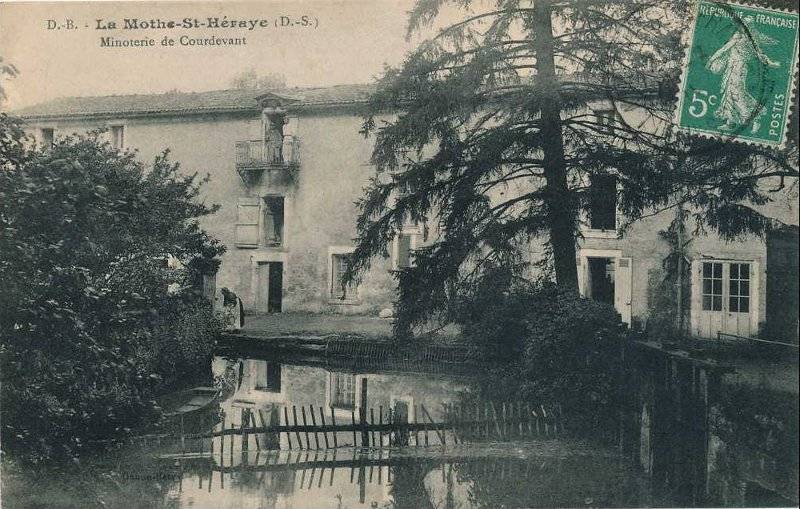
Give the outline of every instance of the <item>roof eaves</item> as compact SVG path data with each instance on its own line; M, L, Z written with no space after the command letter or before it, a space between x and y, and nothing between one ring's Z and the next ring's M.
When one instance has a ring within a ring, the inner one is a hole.
M188 116L215 114L229 114L256 113L260 111L259 106L252 106L211 108L194 108L150 110L108 111L23 114L18 117L24 120L54 120L87 119L134 118ZM299 102L287 106L288 111L312 111L354 107L366 104L368 100L335 101Z
M20 119L27 120L58 119L91 118L125 118L158 117L181 115L200 115L212 113L234 113L255 112L259 111L257 107L226 107L222 108L203 108L181 109L145 110L115 111L83 112L51 113L27 114L17 115Z

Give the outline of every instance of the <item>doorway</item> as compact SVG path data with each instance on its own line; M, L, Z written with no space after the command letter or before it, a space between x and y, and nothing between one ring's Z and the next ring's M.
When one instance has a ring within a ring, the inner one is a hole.
M632 258L623 257L621 251L611 250L581 249L577 257L579 289L582 296L614 306L624 323L630 325L632 316Z
M588 265L588 274L587 297L597 301L613 305L615 301L615 260L612 258L599 258L591 257L587 259Z
M719 332L741 336L750 337L757 333L758 287L758 265L755 261L698 260L693 263L693 281L692 326L694 334L701 337L714 338Z
M273 313L278 313L282 311L282 294L283 262L266 262L258 264L258 278L256 294L256 310L260 312Z

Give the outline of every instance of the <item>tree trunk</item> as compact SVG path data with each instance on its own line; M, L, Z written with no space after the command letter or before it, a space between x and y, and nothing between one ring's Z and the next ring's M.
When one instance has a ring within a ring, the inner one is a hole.
M567 175L560 115L561 111L561 99L555 69L550 1L536 1L532 17L533 35L533 43L537 64L537 82L542 95L540 130L542 136L543 166L546 183L544 200L547 211L557 285L578 289L575 226L576 210L567 183Z

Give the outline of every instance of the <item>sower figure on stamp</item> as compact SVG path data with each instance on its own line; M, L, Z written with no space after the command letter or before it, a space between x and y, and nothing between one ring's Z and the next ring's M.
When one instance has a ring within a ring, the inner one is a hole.
M781 63L772 60L762 51L761 46L776 45L778 41L755 30L753 16L746 16L743 20L748 32L737 30L728 41L708 59L707 68L716 75L722 73L720 103L714 115L725 122L719 129L729 131L752 120L751 132L756 133L760 127L760 118L766 109L747 91L748 64L754 56L762 63L771 67L779 67Z

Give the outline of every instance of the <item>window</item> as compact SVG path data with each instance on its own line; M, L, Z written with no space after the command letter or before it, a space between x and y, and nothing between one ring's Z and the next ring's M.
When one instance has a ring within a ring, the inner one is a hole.
M609 134L614 134L616 127L621 123L621 117L615 109L599 109L594 111L596 118L596 122L602 126L603 131Z
M703 262L702 269L702 306L704 311L722 311L723 285L723 264L719 262Z
M54 144L54 128L42 128L40 131L41 144L43 148L51 148Z
M413 256L418 244L423 237L423 229L419 221L414 219L407 213L405 216L402 226L394 237L391 255L393 270L400 270L408 268L413 265Z
M267 246L282 246L284 223L284 197L280 196L270 196L264 198L264 244Z
M333 372L329 374L329 400L331 408L349 410L354 410L356 406L356 390L355 375L346 373Z
M606 175L594 175L590 177L589 200L589 218L590 228L594 230L616 230L617 194L617 181L615 177Z
M749 313L750 302L750 264L746 263L730 263L729 293L729 312Z
M414 234L400 233L395 237L396 247L396 252L395 269L403 269L411 267L412 263L412 254Z
M331 292L330 297L334 299L345 301L357 299L357 288L355 284L344 284L342 279L350 261L352 253L331 254L331 284L330 288Z
M119 125L115 125L110 127L111 142L113 147L117 149L124 149L124 126Z
M281 393L281 363L255 360L255 377L254 389L262 392Z

